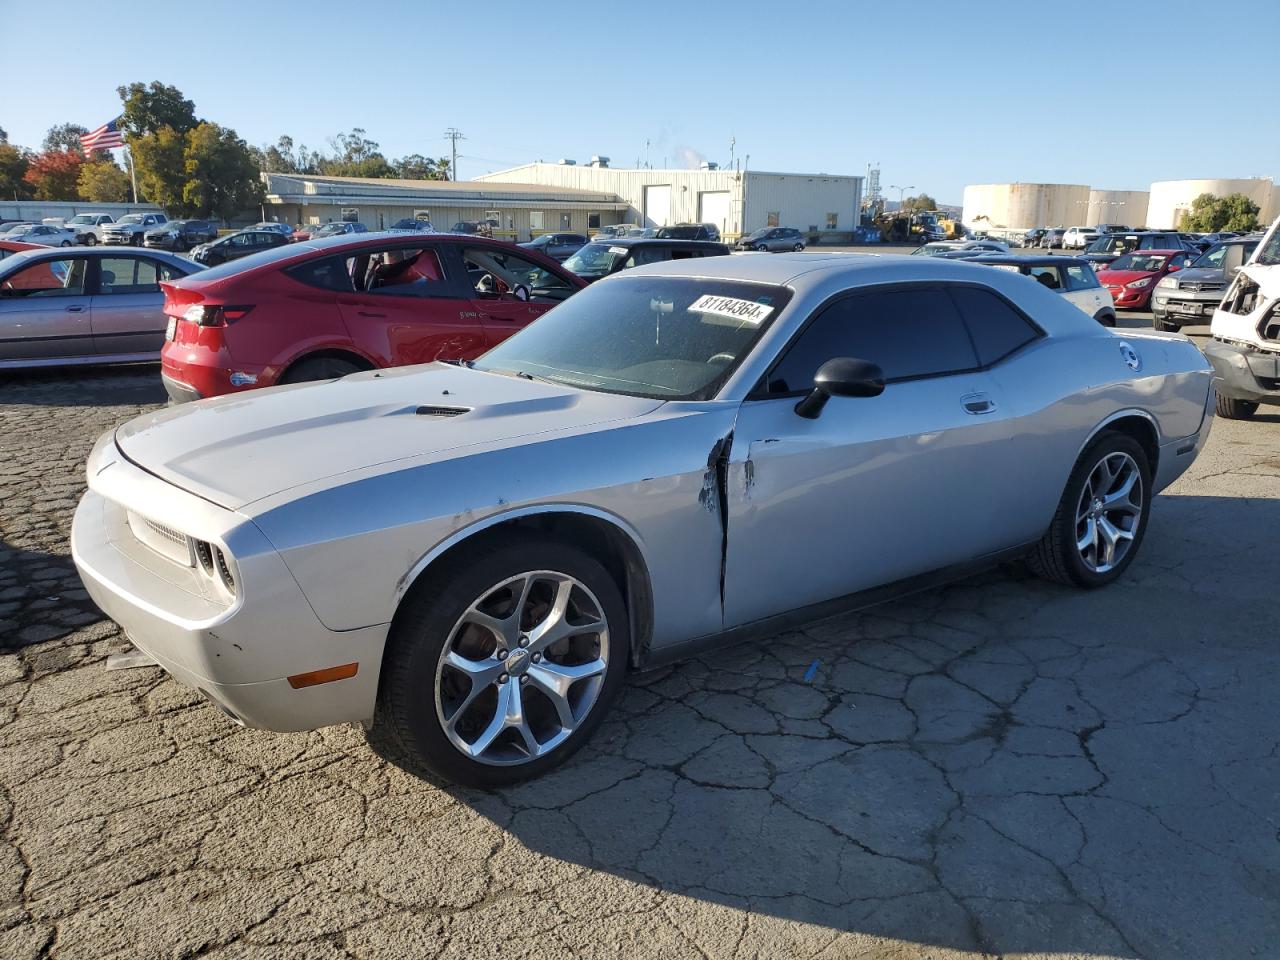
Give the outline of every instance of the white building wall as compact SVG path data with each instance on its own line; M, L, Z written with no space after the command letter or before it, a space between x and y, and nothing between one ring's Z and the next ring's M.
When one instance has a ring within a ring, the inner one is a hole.
M155 212L161 210L157 205L149 203L98 203L86 201L57 201L23 200L21 201L0 201L0 217L38 222L45 218L61 217L65 220L82 213L91 214L95 213L110 214L115 220L126 213L137 212Z
M1081 225L1095 227L1102 223L1123 225L1132 229L1137 229L1145 226L1149 202L1149 191L1129 191L1092 189L1089 193L1086 217Z
M1280 201L1276 187L1270 178L1250 178L1246 179L1198 179L1155 182L1151 187L1147 216L1147 226L1154 228L1177 228L1182 215L1190 211L1195 197L1205 193L1220 197L1235 193L1242 193L1260 207L1259 220L1267 224L1280 214Z
M793 227L805 233L827 231L848 232L857 228L863 178L859 176L834 176L772 173L765 171L752 171L746 174L745 207L742 218L742 232L748 232L768 225L769 214L778 213L778 226ZM828 226L828 214L836 214L835 226Z
M971 230L1022 231L1038 227L1066 227L1085 224L1091 191L1088 186L1075 184L1007 183L972 185L965 187L962 217L963 224Z

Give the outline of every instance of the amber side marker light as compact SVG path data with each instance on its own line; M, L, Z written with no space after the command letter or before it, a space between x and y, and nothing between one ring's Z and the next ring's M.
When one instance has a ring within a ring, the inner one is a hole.
M287 678L291 688L299 689L349 678L356 676L358 669L358 662L346 664L291 676Z

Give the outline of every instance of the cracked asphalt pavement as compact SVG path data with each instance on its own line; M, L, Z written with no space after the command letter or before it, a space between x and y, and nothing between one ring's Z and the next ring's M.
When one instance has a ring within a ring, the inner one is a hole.
M1092 594L1046 585L1012 568L632 678L615 712L584 751L552 776L495 794L444 787L397 765L393 751L350 726L291 736L242 729L156 668L106 671L105 659L129 644L86 598L69 559L67 537L87 452L99 432L163 400L155 367L6 376L0 394L0 957L418 958L437 957L887 958L1032 957L1252 958L1280 956L1280 603L1280 415L1216 424L1205 455L1156 505L1141 555L1122 583Z

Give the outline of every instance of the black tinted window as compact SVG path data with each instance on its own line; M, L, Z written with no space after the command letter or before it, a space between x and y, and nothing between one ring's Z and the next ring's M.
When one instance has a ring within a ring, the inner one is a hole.
M346 258L336 257L327 259L308 261L287 269L285 273L294 279L307 285L333 291L352 292L354 289Z
M919 288L856 294L830 305L811 322L768 377L768 391L773 393L809 390L818 367L828 360L841 356L868 360L880 365L887 380L958 372L979 366L973 346L951 298L943 288Z
M1038 333L1027 320L999 296L989 291L974 287L955 287L952 292L972 336L981 364L985 366L996 362L1037 337Z

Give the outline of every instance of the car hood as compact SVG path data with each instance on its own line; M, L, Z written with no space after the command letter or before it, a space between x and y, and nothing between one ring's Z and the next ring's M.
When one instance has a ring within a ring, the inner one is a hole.
M1103 270L1097 273L1098 280L1105 284L1124 284L1143 278L1157 276L1159 271L1118 270Z
M1206 268L1188 268L1173 274L1179 281L1200 282L1224 281L1226 272L1220 268L1204 267Z
M662 401L592 392L437 363L354 374L336 381L264 389L169 408L128 421L115 432L116 444L125 457L146 471L228 509L237 510L264 497L372 467L386 467L399 461L430 461L494 450L643 416L662 406Z

